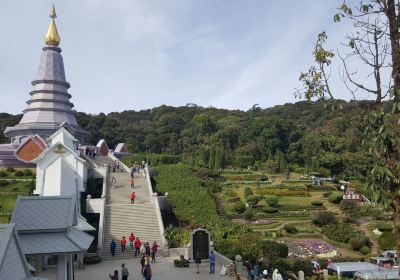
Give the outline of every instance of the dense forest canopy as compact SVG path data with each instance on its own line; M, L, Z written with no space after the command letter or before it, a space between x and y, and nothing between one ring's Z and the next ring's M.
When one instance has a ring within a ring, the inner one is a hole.
M317 171L330 175L357 176L366 174L366 166L370 160L368 152L363 149L361 143L362 117L364 113L373 103L368 101L348 102L341 101L343 110L331 112L325 108L323 102L314 102L303 101L292 104L281 105L266 109L262 109L255 105L247 111L206 108L190 104L181 107L161 106L149 110L116 112L105 114L92 115L81 112L76 113L78 123L92 134L87 143L95 144L100 139L105 139L111 148L120 142L125 142L132 153L150 153L180 155L184 161L193 165L215 168L222 168L226 165L244 167L255 164L261 168L274 169L271 171L283 171L303 167L311 171ZM17 123L22 116L3 113L0 116L0 130ZM1 134L0 141L6 143L7 139ZM384 104L389 108L389 104Z

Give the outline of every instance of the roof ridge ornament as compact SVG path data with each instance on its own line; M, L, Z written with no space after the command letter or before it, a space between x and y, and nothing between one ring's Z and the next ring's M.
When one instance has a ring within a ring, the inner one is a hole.
M45 37L45 41L46 45L58 46L61 40L61 39L58 33L56 25L55 20L54 20L57 16L54 4L53 5L50 14L51 21L47 32Z

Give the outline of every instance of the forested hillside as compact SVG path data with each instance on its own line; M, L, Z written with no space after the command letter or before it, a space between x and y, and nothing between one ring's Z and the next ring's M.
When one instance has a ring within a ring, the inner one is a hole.
M328 175L342 175L342 177L353 177L366 172L366 167L370 161L368 152L363 149L361 142L363 114L367 108L374 105L367 101L342 103L343 110L331 112L325 108L322 102L303 102L281 105L266 109L262 109L255 105L247 111L206 108L190 104L180 107L160 106L150 110L115 112L106 115L102 113L95 115L78 112L77 119L81 126L92 134L92 138L88 139L88 143L95 143L103 137L112 148L119 142L125 142L132 153L150 153L180 155L183 161L192 165L205 166L218 169L228 165L243 167L254 165L274 171L282 171L301 168L324 173ZM0 117L0 130L17 123L22 116L3 113ZM0 140L3 144L8 141L1 134Z

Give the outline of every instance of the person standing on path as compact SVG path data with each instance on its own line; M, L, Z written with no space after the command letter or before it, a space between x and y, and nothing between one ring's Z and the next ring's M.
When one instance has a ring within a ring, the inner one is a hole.
M145 255L143 252L141 259L140 258L141 271L142 276L144 273L145 264L146 260Z
M128 280L129 272L127 268L126 268L124 263L122 263L121 266L122 267L121 272L121 276L122 278L120 279L124 280Z
M135 192L132 192L130 195L131 204L134 204L134 201L136 197Z
M210 272L208 273L213 274L215 273L215 265L216 257L213 251L211 251L211 253L209 257L210 267Z
M130 182L129 180L131 188L133 189L134 187L134 179L135 178L131 177Z
M147 265L144 270L143 273L143 277L144 275L145 280L151 280L152 276L152 270L150 264L147 264Z
M117 246L115 241L113 238L110 245L110 251L113 257L114 257L115 253L116 247Z
M116 182L117 184L115 177L112 177L111 181L112 183L112 188L115 189L116 187Z
M152 245L151 252L152 261L150 262L155 263L156 261L156 256L158 249L159 246L155 240Z
M197 253L194 260L195 260L196 268L197 266L197 272L195 273L199 274L199 269L201 262L201 258L199 252L197 252Z
M126 249L126 241L127 243L125 236L123 236L123 238L121 240L121 252L124 252Z
M118 270L115 270L113 275L109 274L109 276L111 280L119 280Z
M131 233L129 237L130 245L131 250L133 251L134 249L134 245L135 237L133 233Z
M141 242L139 238L137 237L134 243L135 251L135 257L137 257L139 255L140 251Z

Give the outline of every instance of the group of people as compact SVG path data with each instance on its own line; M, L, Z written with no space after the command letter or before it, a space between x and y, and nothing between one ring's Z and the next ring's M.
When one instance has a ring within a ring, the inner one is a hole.
M90 148L87 146L83 147L85 148L81 147L80 148L80 149L85 155L94 159L96 158L97 152L97 147L94 147Z
M247 279L250 280L266 280L267 278L268 272L267 270L263 270L261 274L261 272L259 264L255 261L254 265L252 261L248 261L246 265L247 273ZM283 278L278 269L274 269L272 276L272 280L283 280ZM238 276L237 274L236 279L237 279L241 280L240 275Z
M129 246L135 257L138 257L139 255L151 257L151 263L156 262L156 256L159 246L155 240L151 246L150 246L149 242L142 243L141 240L132 233L131 233L127 241L124 235L120 241L121 252L125 252L126 250L127 242L129 240ZM113 238L110 245L110 251L112 256L114 256L116 250L117 244Z
M123 166L120 161L119 159L115 159L113 163L112 168L113 173L120 171L122 174L123 172Z

